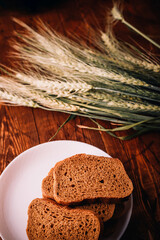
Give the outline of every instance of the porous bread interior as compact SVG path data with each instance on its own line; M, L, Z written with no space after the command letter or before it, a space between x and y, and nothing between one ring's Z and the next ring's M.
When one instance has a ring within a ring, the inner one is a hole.
M84 209L93 211L100 219L104 222L108 221L113 216L115 208L115 204L107 204L107 203L100 200L95 201L97 202L91 203L86 203L82 205L75 206L75 208L80 209Z
M49 198L53 199L54 198L53 193L53 182L54 184L53 174L51 175L49 175L44 178L42 182L42 194L44 198Z
M74 207L74 208L81 209L87 209L92 211L104 222L105 222L110 219L113 215L115 208L115 204L107 204L105 201L97 200L93 203L87 203L79 204L79 205ZM54 199L53 194L53 185L54 181L53 176L53 167L49 172L47 176L43 179L42 184L42 191L43 197L48 198Z
M31 203L28 209L28 214L27 233L29 240L40 240L49 239L60 240L64 239L69 240L86 240L84 239L93 240L98 240L100 232L100 224L99 220L91 211L74 209L70 209L67 207L58 205L53 201L45 199L34 199Z
M60 162L56 164L53 171L54 181L54 197L57 202L68 205L76 202L80 202L86 199L104 198L109 199L119 199L127 197L131 194L133 189L133 185L126 172L120 160L118 159L103 157L99 157L91 155L83 154L77 154Z

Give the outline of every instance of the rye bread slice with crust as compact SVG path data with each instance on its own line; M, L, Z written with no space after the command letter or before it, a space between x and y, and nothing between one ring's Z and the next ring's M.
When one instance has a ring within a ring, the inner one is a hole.
M59 162L55 166L53 170L54 185L53 189L55 201L64 205L69 205L81 202L86 199L90 200L100 198L110 201L115 202L119 200L127 198L133 191L133 186L132 182L128 176L121 161L119 159L115 158L101 157L92 155L82 154L78 154Z
M63 239L68 240L98 240L100 233L100 222L98 218L92 212L87 210L71 209L65 206L58 205L55 201L47 199L40 199L38 198L33 200L30 204L28 208L28 217L27 228L26 230L29 240L46 240L44 239L52 240L50 239L59 240Z
M74 208L81 209L87 209L92 211L104 222L105 222L110 219L113 215L115 208L115 204L109 204L104 201L98 200L96 202L92 203L84 203L80 205L76 206L74 206ZM53 186L54 182L53 175L53 167L49 172L47 176L43 179L42 184L42 194L44 198L49 198L54 199L53 194Z
M112 217L114 213L115 208L115 204L107 204L106 202L99 199L98 199L93 203L84 203L81 205L74 206L73 208L78 209L84 209L93 211L96 216L102 220L102 222L105 222L112 218Z
M54 182L53 175L53 168L51 168L48 174L42 181L41 189L42 191L42 196L45 198L49 198L54 199L53 192L53 186Z

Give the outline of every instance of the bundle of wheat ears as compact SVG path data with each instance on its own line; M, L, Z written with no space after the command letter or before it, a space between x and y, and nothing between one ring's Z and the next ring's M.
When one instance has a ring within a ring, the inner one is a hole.
M32 29L24 23L16 19L13 20L24 28L24 32L18 35L21 40L14 43L14 55L21 63L23 60L23 66L19 66L16 70L1 66L0 85L0 102L7 104L11 104L64 112L71 114L70 116L80 115L90 118L98 127L92 128L85 126L78 127L104 131L116 137L114 132L126 130L133 128L137 131L129 136L118 137L121 139L129 139L150 130L160 129L160 66L157 60L153 57L146 55L134 47L126 43L118 41L114 36L113 31L109 27L106 32L98 30L95 42L94 40L95 49L88 47L70 40L63 36L59 35L52 30L40 20L36 31ZM122 22L140 34L156 46L160 48L158 44L136 29L126 21L115 5L111 12L113 18ZM106 129L99 124L95 119L100 119L109 121L118 124L118 127L111 129ZM69 117L66 122L71 118Z

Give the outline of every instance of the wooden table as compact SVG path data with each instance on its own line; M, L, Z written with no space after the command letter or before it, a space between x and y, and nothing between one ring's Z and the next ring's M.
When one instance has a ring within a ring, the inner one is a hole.
M72 120L63 127L57 135L54 140L64 139L65 140L76 140L91 144L105 151L113 157L119 158L123 163L129 176L132 180L134 185L134 190L133 194L134 202L133 213L128 227L122 239L124 240L135 239L133 240L142 239L147 240L160 239L160 132L152 132L128 141L121 141L101 132L81 129L76 126L79 124L92 126L92 123L87 119L82 117L78 117ZM51 4L51 1L43 1L48 3L49 7L44 7L42 1L38 1L38 3L33 5L34 1L14 1L14 4L9 1L3 1L0 10L0 62L4 64L10 65L10 60L8 56L10 50L8 41L13 37L13 30L17 28L16 24L12 22L11 17L13 16L23 20L27 23L34 26L34 20L37 16L49 24L57 31L66 35L70 32L76 32L81 38L84 32L90 37L91 34L84 18L94 27L95 22L104 29L105 23L105 10L112 5L110 1L100 0L101 1L91 0L87 1L83 0L62 1L58 4ZM54 134L60 125L64 122L68 115L63 113L46 111L45 110L22 107L5 106L1 103L0 108L0 171L1 173L15 157L27 149L41 143L47 142ZM127 20L160 43L159 31L160 23L159 13L160 5L158 0L152 4L152 0L144 1L140 1L126 1L124 4L124 13ZM134 33L130 32L125 26L118 24L115 30L118 36L125 40L130 36L147 48L153 52L157 51L153 46ZM112 128L111 123L105 122L104 125L108 128ZM25 8L22 2L27 6Z

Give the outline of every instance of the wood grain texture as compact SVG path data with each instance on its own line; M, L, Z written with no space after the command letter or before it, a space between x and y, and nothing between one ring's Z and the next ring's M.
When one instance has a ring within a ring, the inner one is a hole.
M160 132L152 132L129 141L121 141L101 132L81 129L77 127L78 124L92 126L93 124L90 120L82 117L77 117L65 125L56 136L55 140L64 139L82 141L93 145L105 151L113 157L119 158L123 163L129 176L132 180L134 185L134 190L133 194L134 202L133 212L131 220L122 240L147 240L160 239ZM58 4L50 4L49 8L42 6L40 9L36 4L32 10L32 4L25 6L21 6L20 1L8 1L2 1L3 5L0 5L0 62L9 65L13 64L12 60L8 57L10 49L8 41L13 37L13 31L19 28L11 19L13 16L21 19L32 26L35 26L34 19L39 17L50 25L56 30L61 33L71 37L70 32L78 34L85 42L84 33L91 38L95 37L88 27L84 18L91 24L96 27L101 26L103 30L105 23L105 12L107 8L111 6L111 1L100 0L62 1ZM34 109L22 107L13 107L0 105L0 171L1 174L8 164L19 154L29 148L41 143L47 142L52 137L59 127L66 119L68 115L63 113L46 111L39 109ZM160 31L159 33L160 22L159 13L160 5L158 0L153 3L151 0L135 1L124 1L124 13L127 20L152 37L160 43ZM129 31L126 27L118 23L115 29L117 36L125 40L131 37L151 51L159 54L159 51L140 37ZM103 125L109 128L114 127L109 122L102 122ZM16 8L13 3L16 2ZM26 0L23 4L27 4Z

